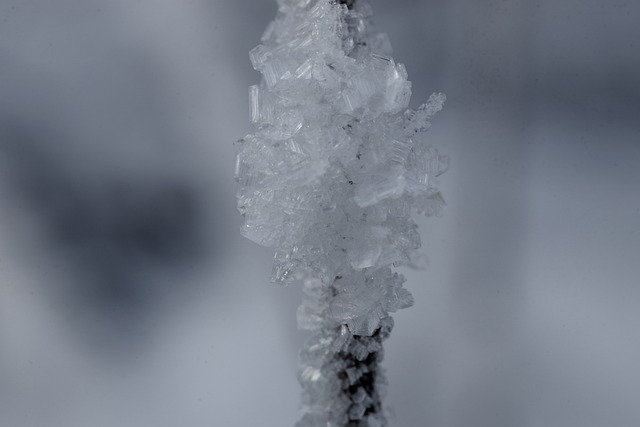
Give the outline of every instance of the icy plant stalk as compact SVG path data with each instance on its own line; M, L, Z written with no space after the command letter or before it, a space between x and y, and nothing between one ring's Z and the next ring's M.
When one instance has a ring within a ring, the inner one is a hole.
M411 91L404 66L393 61L387 36L372 30L370 5L365 0L351 1L319 0L278 0L279 12L262 37L262 43L249 53L253 66L263 75L260 83L250 88L251 119L257 130L239 141L235 176L239 184L238 207L244 218L242 234L256 243L276 248L272 280L283 283L301 279L308 297L298 311L299 326L316 332L301 352L300 380L303 387L304 414L298 427L385 426L386 422L381 403L384 379L379 364L382 358L382 343L394 325L389 313L413 305L412 295L402 286L405 279L391 267L419 264L420 237L410 215L414 211L428 215L439 214L444 202L434 180L447 169L448 160L416 137L428 128L431 117L443 107L444 95L434 94L416 111L407 109Z

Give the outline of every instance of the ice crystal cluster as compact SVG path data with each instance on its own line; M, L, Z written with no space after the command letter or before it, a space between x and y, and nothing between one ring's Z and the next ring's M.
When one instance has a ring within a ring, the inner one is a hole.
M428 129L432 116L442 108L444 94L434 94L417 110L407 109L412 89L404 66L393 61L388 36L375 32L371 23L372 10L366 0L350 1L320 0L278 0L279 13L264 33L260 44L249 53L253 67L262 74L262 80L249 89L251 119L257 130L239 141L235 175L238 182L238 207L244 218L241 234L256 243L275 248L273 280L282 284L301 279L309 297L298 310L299 326L316 332L301 353L300 380L303 386L304 413L298 427L385 426L386 422L381 402L384 379L378 363L382 357L382 343L394 324L388 313L413 305L412 295L403 287L404 277L391 269L396 266L420 264L420 238L411 213L438 214L444 204L435 179L447 169L448 159L417 137L419 133Z

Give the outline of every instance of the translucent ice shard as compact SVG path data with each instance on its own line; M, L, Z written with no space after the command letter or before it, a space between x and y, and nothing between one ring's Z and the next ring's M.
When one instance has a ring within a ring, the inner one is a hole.
M317 332L302 352L300 380L303 385L306 414L297 426L386 426L380 398L383 379L378 364L382 357L382 342L393 326L389 313L413 304L412 296L403 286L404 278L391 269L403 265L415 266L423 263L417 227L411 218L412 211L437 216L445 204L437 185L437 177L447 170L450 161L424 142L418 133L428 130L432 117L441 110L446 96L434 93L427 102L415 110L407 109L412 89L405 67L393 60L387 35L373 31L371 6L364 0L278 0L278 14L249 56L253 67L263 75L261 81L249 88L250 118L257 130L239 141L235 172L238 185L238 208L244 218L241 234L255 242L276 249L272 279L283 284L302 279L308 298L298 310L299 327Z

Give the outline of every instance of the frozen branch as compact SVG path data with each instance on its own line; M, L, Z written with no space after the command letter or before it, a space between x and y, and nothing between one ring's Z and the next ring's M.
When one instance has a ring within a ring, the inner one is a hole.
M441 109L445 95L435 94L417 110L407 110L411 90L404 65L393 62L388 36L373 31L371 20L372 12L367 0L351 1L311 0L278 0L279 14L262 36L262 43L250 52L252 64L263 76L261 83L250 88L251 119L258 129L238 142L236 177L239 184L237 205L245 220L241 233L256 243L276 248L273 280L282 284L301 279L308 297L298 311L299 326L316 332L302 352L300 380L303 386L305 411L299 427L386 426L381 400L384 381L379 364L382 358L382 343L394 325L389 313L413 304L411 294L402 286L405 277L392 271L392 267L419 264L420 238L410 212L415 211L429 215L438 214L444 204L435 179L447 169L448 159L421 141L416 134L428 129L431 117Z

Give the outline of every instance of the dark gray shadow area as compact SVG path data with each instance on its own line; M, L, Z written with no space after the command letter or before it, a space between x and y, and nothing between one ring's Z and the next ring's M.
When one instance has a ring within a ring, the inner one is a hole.
M205 255L212 261L202 236L202 212L196 192L188 183L170 179L147 182L133 181L121 176L112 176L90 185L57 159L48 157L39 147L45 135L49 144L61 143L55 132L27 123L5 119L0 124L0 150L2 154L3 180L10 185L13 198L35 212L46 234L47 250L69 268L71 275L68 281L43 284L43 290L51 296L88 346L98 354L108 355L110 351L129 351L132 344L143 345L146 321L156 305L163 299L175 297L176 293L193 292L189 280L180 280L195 263L201 262Z
M85 349L93 356L106 362L134 357L138 351L151 350L148 341L153 334L155 318L186 308L187 300L200 292L191 276L200 267L214 268L222 254L218 245L225 228L223 222L215 219L225 215L214 201L221 198L214 183L204 193L198 179L180 172L196 157L186 144L184 151L178 148L187 138L172 119L158 76L153 72L152 61L133 54L110 68L76 76L80 91L64 91L69 79L28 66L10 52L1 52L5 61L1 71L13 84L2 90L4 100L0 105L0 173L3 202L19 206L34 219L34 228L43 234L36 239L43 245L24 256L24 263L52 265L60 271L44 278L41 289ZM25 243L19 235L17 245Z

